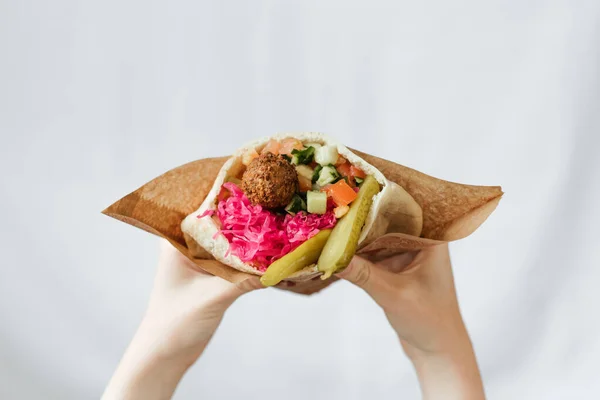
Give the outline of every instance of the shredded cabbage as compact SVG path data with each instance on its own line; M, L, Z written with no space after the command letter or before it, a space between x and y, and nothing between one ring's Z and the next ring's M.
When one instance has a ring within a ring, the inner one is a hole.
M260 271L265 271L270 264L290 252L323 229L333 228L337 222L332 210L322 215L300 212L295 215L282 215L264 209L259 205L252 205L241 189L233 183L229 182L222 186L229 191L231 195L219 201L216 214L221 224L221 229L217 234L223 234L230 244L228 252L240 258L241 261L248 263ZM211 215L210 213L205 213L198 218Z

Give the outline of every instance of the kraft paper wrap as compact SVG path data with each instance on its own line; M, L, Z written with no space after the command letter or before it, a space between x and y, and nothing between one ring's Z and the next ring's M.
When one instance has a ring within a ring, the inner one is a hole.
M423 230L420 237L394 232L389 232L358 250L357 254L372 260L378 260L403 252L421 249L466 237L476 230L495 209L503 193L499 186L476 186L459 184L438 179L390 161L351 149L356 154L380 170L387 178L403 187L417 202L423 210ZM215 261L202 248L188 249L180 227L182 220L198 208L210 190L221 167L229 157L219 157L199 160L177 167L156 178L109 206L103 213L166 239L195 264L199 269L233 282L238 283L252 276ZM284 281L277 287L303 294L313 294L338 279L334 277L324 281L317 277L311 281L297 283ZM192 254L205 254L200 258L193 258Z

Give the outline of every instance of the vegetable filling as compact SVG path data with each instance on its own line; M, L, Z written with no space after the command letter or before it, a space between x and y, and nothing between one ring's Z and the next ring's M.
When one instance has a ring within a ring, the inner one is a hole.
M366 174L338 154L336 146L302 142L292 137L281 141L271 140L259 151L252 149L242 156L242 162L246 168L242 176L232 177L223 185L216 201L217 209L213 218L221 225L218 234L225 236L230 245L226 255L232 254L263 273L274 262L290 253L323 230L331 229L349 212L351 204L357 197ZM207 211L197 218L210 217L214 212ZM288 273L293 273L294 266Z

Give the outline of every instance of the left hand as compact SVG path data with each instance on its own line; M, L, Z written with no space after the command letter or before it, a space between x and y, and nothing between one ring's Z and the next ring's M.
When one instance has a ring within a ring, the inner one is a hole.
M162 241L158 269L148 307L143 324L155 339L159 341L161 356L185 358L192 363L196 360L212 336L228 307L243 294L263 287L258 278L251 278L239 284L235 284L213 275L199 271L195 265L166 241Z
M142 322L104 394L103 399L128 398L161 399L170 397L182 376L201 354L218 326L227 308L239 297L243 294L262 287L258 278L250 278L238 284L231 283L223 279L194 269L195 265L166 241L163 239L154 285L147 310Z

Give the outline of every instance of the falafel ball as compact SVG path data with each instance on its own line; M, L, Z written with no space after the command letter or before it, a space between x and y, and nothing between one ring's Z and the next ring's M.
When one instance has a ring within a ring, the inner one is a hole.
M269 152L261 155L250 163L243 175L242 180L242 189L252 204L258 204L266 208L272 208L285 207L291 200L298 188L298 176L294 166L281 155L276 155Z

